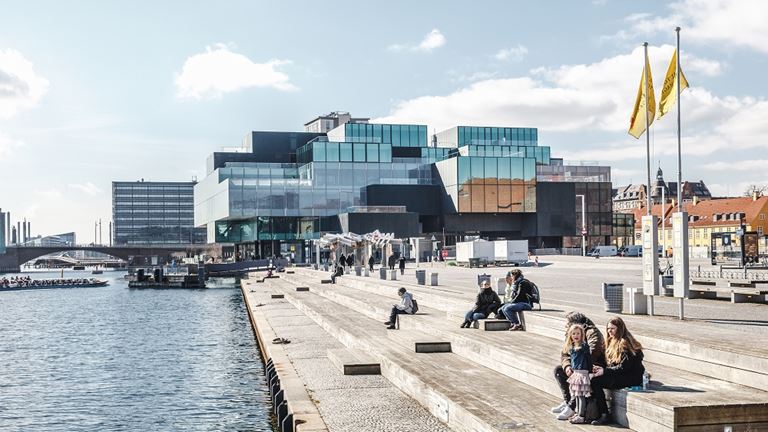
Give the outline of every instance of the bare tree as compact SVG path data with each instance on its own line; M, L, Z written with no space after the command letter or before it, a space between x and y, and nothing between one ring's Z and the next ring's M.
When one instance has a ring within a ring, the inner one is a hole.
M750 184L744 194L745 197L752 197L755 193L758 198L764 196L768 191L768 185Z

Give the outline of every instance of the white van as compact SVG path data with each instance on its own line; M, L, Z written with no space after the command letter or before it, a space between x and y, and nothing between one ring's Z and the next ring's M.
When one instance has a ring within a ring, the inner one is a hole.
M618 251L616 246L597 246L591 250L586 256L598 257L617 256Z
M642 256L642 245L629 245L622 248L619 252L620 256L631 257L638 257Z

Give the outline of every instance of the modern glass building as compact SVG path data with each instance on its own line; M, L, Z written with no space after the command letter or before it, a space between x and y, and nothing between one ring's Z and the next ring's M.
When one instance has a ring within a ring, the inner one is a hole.
M606 205L589 213L592 220L602 220L602 207L608 208L607 227L611 227L610 169L606 167L571 166L551 157L549 146L538 146L538 131L534 128L515 128L460 126L429 136L426 125L394 124L374 124L348 116L348 121L326 132L250 132L239 152L215 153L209 157L207 175L195 188L195 226L206 227L209 241L239 245L245 253L260 257L292 252L301 260L309 250L307 240L319 238L323 233L344 231L367 232L375 229L392 232L401 237L438 235L449 244L470 234L491 238L528 239L532 247L562 247L568 238L580 236L581 223L576 224L577 212L576 193L607 183ZM602 225L595 225L595 236L602 236ZM601 201L603 194L596 192L594 198Z
M194 228L194 210L193 189L196 182L146 182L142 181L132 182L112 182L112 199L113 237L115 245L151 245L194 244L207 242L205 229Z

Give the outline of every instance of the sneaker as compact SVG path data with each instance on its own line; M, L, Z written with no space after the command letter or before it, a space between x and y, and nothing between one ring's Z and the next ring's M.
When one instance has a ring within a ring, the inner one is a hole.
M564 403L563 401L561 404L555 407L551 408L551 412L555 414L560 414L558 413L562 412L566 405L565 401Z
M569 420L571 424L586 424L587 422L585 418L578 415L574 416Z
M572 417L575 413L573 409L570 408L570 406L566 406L560 413L556 418L559 420L567 420Z

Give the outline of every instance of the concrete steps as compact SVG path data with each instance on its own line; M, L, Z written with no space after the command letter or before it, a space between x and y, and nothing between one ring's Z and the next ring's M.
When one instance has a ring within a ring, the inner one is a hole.
M754 423L768 420L768 393L728 382L717 380L683 369L677 369L647 361L646 366L653 375L652 391L647 393L614 391L614 411L617 421L639 430L674 430L683 426L698 427L744 423L745 419ZM495 334L457 328L460 321L455 311L439 312L424 316L409 316L400 322L401 328L421 331L451 342L453 352L488 368L556 396L560 394L552 375L552 368L557 364L563 331L563 317L539 312L525 312L528 329L535 331ZM380 303L390 300L372 293L393 290L393 288L377 284L356 284L350 279L351 285L362 287L358 289L338 285L329 298L341 304ZM412 289L420 304L445 306L445 293L435 294L422 287ZM380 314L385 306L381 304L376 308Z
M408 341L396 341L395 336L404 332L386 330L380 322L344 307L313 292L296 293L292 285L285 281L269 281L270 287L285 294L285 299L348 347L361 350L377 359L381 365L381 373L400 389L423 405L434 415L456 431L477 432L496 432L516 430L543 431L581 431L594 430L591 426L573 425L555 420L547 408L558 403L558 399L520 382L476 364L452 353L418 354L404 345ZM619 429L608 427L602 429L610 431Z
M751 340L733 341L733 333L699 323L687 321L682 324L678 321L642 316L622 316L634 335L643 344L645 357L647 361L673 366L680 369L763 390L768 392L768 348ZM445 310L452 319L463 319L463 314L472 301L468 294L449 289L439 290L413 284L400 284L405 286L427 305ZM572 307L546 304L546 311L530 311L525 313L527 331L560 340L563 336L563 316L565 311L572 310ZM349 277L341 284L370 292L379 292L389 290L391 286L387 281L372 281L368 278ZM590 311L588 316L599 325L606 322L613 314ZM306 276L313 277L311 270Z

